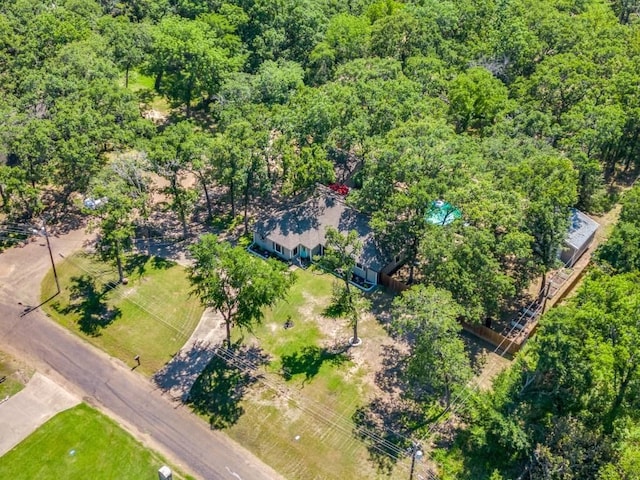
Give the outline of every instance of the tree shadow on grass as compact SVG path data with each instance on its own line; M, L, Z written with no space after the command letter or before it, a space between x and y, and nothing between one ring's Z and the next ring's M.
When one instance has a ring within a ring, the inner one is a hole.
M134 254L126 257L124 268L125 272L129 275L135 273L139 276L141 276L145 273L146 269L146 265L149 259L149 256L141 254Z
M235 424L244 412L243 408L240 403L250 385L258 381L259 375L256 371L259 366L267 361L267 357L255 348L251 348L239 350L230 350L221 348L217 350L211 361L200 375L191 388L188 402L197 413L208 415L211 429L223 429Z
M322 311L322 315L329 318L341 318L345 316L346 312L344 307L338 303L332 302Z
M175 262L154 255L140 254L134 254L126 256L126 261L124 267L125 272L129 275L136 274L141 277L146 273L147 267L150 264L153 269L158 270L165 270L174 266Z
M108 290L103 288L103 290L99 291L93 279L87 275L71 278L70 297L70 304L62 308L56 307L60 313L65 314L75 313L80 315L78 322L81 331L86 334L93 336L98 336L100 329L104 328L121 316L121 312L119 308L115 307L109 307L105 300L105 296Z
M378 322L381 325L387 330L389 330L392 319L391 312L393 311L392 306L392 302L397 295L384 289L379 288L366 295L371 304L371 311Z
M304 383L310 380L318 374L320 369L325 362L329 362L334 365L339 365L349 360L349 356L345 352L349 346L345 346L334 348L322 348L315 346L306 346L301 351L290 355L282 356L282 368L284 379L289 380L296 375L301 374L305 375Z
M409 387L406 378L405 371L408 354L402 352L394 345L382 345L382 369L375 373L375 382L383 391L398 394L407 391Z
M422 414L414 402L397 399L385 399L377 398L368 404L357 409L353 414L354 428L354 435L362 440L366 444L370 459L382 473L390 474L397 460L407 455L411 447L411 434L414 425L422 421Z
M409 354L394 345L382 346L382 367L375 375L375 383L385 394L358 408L352 418L355 425L353 434L366 444L370 459L380 472L387 475L391 473L397 460L401 459L410 454L412 432L423 426L425 421L424 410L419 403L406 394L410 391L413 396L413 392L406 378L406 360Z
M161 257L155 256L153 256L151 261L154 268L154 269L159 270L165 270L170 268L176 265L176 262Z

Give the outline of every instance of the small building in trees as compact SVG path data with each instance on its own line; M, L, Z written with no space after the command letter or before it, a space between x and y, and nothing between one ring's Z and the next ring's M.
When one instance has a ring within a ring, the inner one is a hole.
M277 211L257 222L254 229L252 250L276 256L288 261L299 262L311 261L313 258L324 254L325 236L326 229L330 226L345 234L353 230L357 232L362 245L362 252L356 260L354 273L365 287L379 284L381 273L388 273L401 263L402 259L400 255L390 259L383 252L376 241L367 216L347 205L341 196L323 186L319 186L311 197L301 203Z
M571 215L569 231L559 254L560 260L571 268L585 252L593 241L596 232L599 227L599 224L582 212L576 209L571 209Z

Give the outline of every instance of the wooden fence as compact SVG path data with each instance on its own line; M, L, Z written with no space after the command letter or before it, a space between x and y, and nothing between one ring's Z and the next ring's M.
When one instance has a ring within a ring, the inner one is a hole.
M509 339L501 334L493 330L482 325L474 325L461 322L464 330L475 335L480 338L508 353L514 355L520 350L522 346L521 344Z
M380 283L389 289L397 293L400 293L410 288L409 286L399 281L394 279L390 276L383 273L379 274Z

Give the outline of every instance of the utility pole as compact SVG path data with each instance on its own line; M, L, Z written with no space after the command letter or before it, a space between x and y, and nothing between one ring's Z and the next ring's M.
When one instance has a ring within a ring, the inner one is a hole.
M53 256L49 238L46 228L46 219L43 218L43 227L42 231L44 235L46 242L52 266L53 273L56 286L57 290L56 295L60 294L61 290L58 277L56 268Z
M413 480L416 459L420 460L423 456L423 452L422 451L417 443L414 443L412 447L411 448L411 459L412 457L411 466L409 480Z

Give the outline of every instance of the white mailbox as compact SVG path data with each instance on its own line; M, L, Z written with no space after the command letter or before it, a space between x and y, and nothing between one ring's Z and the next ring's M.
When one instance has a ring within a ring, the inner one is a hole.
M163 466L158 470L158 474L159 480L172 480L172 472L171 470L167 465Z

